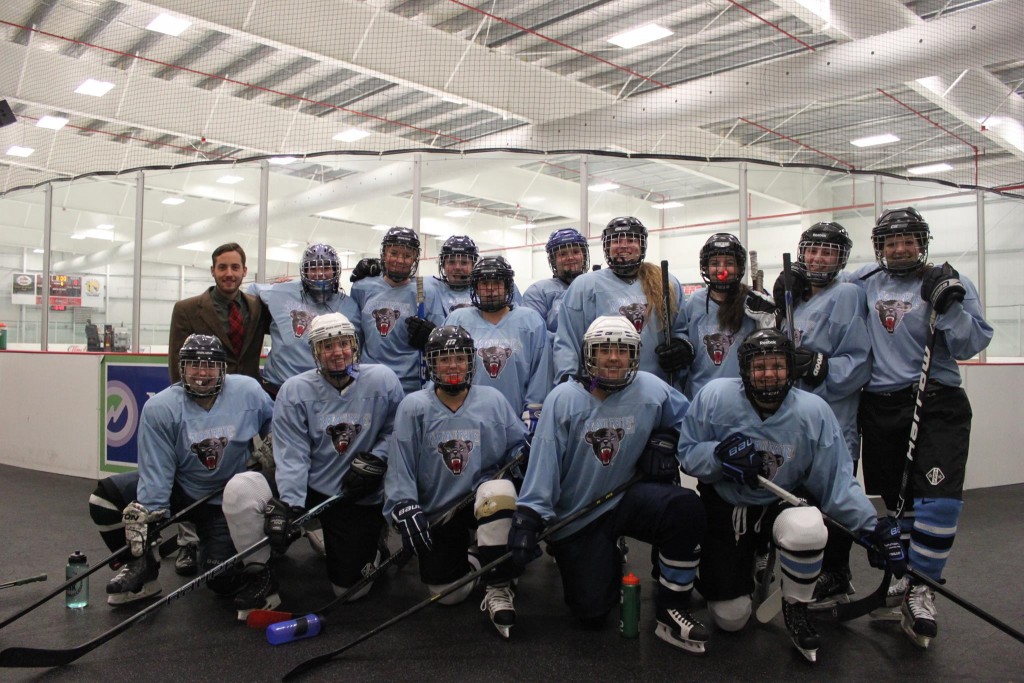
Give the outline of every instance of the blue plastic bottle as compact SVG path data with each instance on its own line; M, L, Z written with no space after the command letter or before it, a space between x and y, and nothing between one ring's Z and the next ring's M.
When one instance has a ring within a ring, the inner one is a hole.
M323 620L317 614L309 614L289 621L276 623L267 627L266 636L269 643L273 645L278 645L318 635L321 631Z

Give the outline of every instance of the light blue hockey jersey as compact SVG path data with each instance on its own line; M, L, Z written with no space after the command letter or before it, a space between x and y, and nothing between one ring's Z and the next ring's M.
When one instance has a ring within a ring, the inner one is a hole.
M709 290L705 288L691 294L684 307L687 323L687 336L694 348L694 361L689 370L685 392L691 400L698 390L713 379L724 377L739 378L739 366L737 356L738 347L746 337L756 329L755 321L745 316L738 332L723 331L718 324L719 305L713 299L709 300Z
M554 277L537 281L529 286L523 295L523 304L534 310L544 318L548 331L553 335L557 328L559 305L569 285L559 278Z

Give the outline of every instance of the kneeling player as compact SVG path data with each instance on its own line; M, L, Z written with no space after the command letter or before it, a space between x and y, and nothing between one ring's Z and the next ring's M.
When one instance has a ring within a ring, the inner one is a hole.
M251 453L253 436L269 434L273 404L256 380L243 375L226 375L226 353L217 337L193 334L187 338L180 351L180 381L155 395L144 406L140 421L138 443L138 472L113 476L100 482L90 501L90 511L112 551L120 546L114 530L122 522L132 557L106 586L109 605L124 604L160 593L159 562L155 549L160 537L153 528L161 519L224 487L231 477L243 471ZM235 552L218 495L209 502L193 510L187 517L195 522L199 540L199 563L204 572L229 559ZM210 580L208 586L217 593L231 594L243 586L239 575L227 572ZM120 515L115 511L122 501L130 501Z
M632 485L625 493L554 534L547 540L561 572L564 598L574 615L590 628L600 628L618 600L622 560L615 542L622 535L650 543L657 554L657 637L688 652L703 653L708 630L687 611L705 526L704 509L695 493L678 486L678 465L673 444L688 402L683 395L655 376L638 370L641 339L632 323L623 316L600 316L590 325L583 338L583 365L573 381L562 383L547 396L532 444L531 459L508 541L516 563L525 564L538 555L538 538L547 524L570 515L604 494L629 481L639 468L647 480ZM667 447L660 431L669 431Z
M772 529L772 540L779 550L782 573L783 615L793 643L810 662L815 660L820 638L807 619L807 605L811 602L827 536L820 510L813 507L786 508L769 492L758 487L758 474L789 491L806 491L831 518L870 541L875 550L868 555L874 566L890 565L894 574L903 575L906 563L895 518L876 519L876 511L853 476L851 459L839 424L828 404L816 395L792 387L795 360L792 343L779 331L767 329L754 332L743 341L738 352L741 379L714 379L697 392L682 425L678 455L684 472L697 478L708 519L698 590L707 600L714 623L727 632L742 629L751 614L755 550L760 530Z
M474 570L504 554L517 492L510 481L489 478L518 455L525 445L525 427L506 399L496 388L472 384L475 351L472 337L460 326L444 326L433 329L424 349L432 384L405 397L397 411L394 445L385 479L385 513L401 531L404 547L418 554L421 579L435 595ZM480 608L487 611L497 630L507 639L515 622L512 582L520 573L514 564L506 560L482 578L487 589ZM475 491L475 503L443 525L428 525ZM470 583L440 600L444 604L456 604L467 598L475 584ZM474 528L478 553L471 546Z

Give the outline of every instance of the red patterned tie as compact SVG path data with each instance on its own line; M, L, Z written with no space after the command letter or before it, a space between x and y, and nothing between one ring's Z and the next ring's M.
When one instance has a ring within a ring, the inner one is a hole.
M236 356L240 356L242 351L242 346L244 334L244 329L243 320L239 305L237 301L233 300L229 302L229 338L234 349Z

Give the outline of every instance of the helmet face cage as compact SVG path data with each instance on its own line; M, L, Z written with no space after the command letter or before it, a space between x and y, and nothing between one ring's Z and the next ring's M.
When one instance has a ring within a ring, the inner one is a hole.
M219 339L211 335L192 334L186 339L179 353L179 370L182 386L187 395L197 399L217 396L221 392L226 372L226 353Z
M381 242L380 255L380 262L382 275L397 282L401 282L413 277L417 272L420 254L420 239L412 229L401 227L392 227L386 233ZM399 273L388 268L387 261L387 249L392 246L405 247L415 252L414 261L408 273Z
M821 222L812 226L802 234L798 247L798 255L797 266L801 268L803 273L811 284L822 287L832 282L839 272L846 268L852 245L852 241L844 227L837 223L831 222ZM834 265L828 270L815 270L808 264L806 249L812 248L820 255L824 255L830 260L834 260Z
M626 388L634 379L638 370L641 341L640 335L630 321L622 316L601 316L594 321L585 333L583 341L583 359L585 371L595 385L608 392L614 392ZM616 351L628 361L624 368L614 368L601 364L600 354L607 351Z
M586 238L576 230L571 228L565 228L553 232L549 238L545 248L548 255L548 262L554 276L568 283L590 269L589 251ZM582 251L582 262L580 267L571 271L563 270L560 274L557 262L558 253L577 248Z
M788 338L777 330L765 329L754 332L743 341L738 352L738 359L741 377L746 395L753 402L764 404L780 403L787 395L794 382L795 360L794 347ZM786 363L787 375L785 381L780 382L776 380L769 383L766 378L755 378L752 367L755 358L773 356L782 355Z
M644 261L646 255L647 239L647 229L639 220L633 217L620 217L611 220L602 233L602 246L606 262L611 270L616 274L621 276L630 277L635 275ZM622 257L612 257L611 249L615 241L620 239L634 239L639 241L639 256L635 259L627 260Z
M872 232L872 242L876 260L883 270L896 274L904 274L914 271L927 262L928 252L928 244L930 240L930 229L928 224L916 209L908 208L887 210L880 215ZM911 237L917 242L918 251L917 258L890 262L885 253L885 246L887 239Z
M699 258L701 277L711 290L722 291L729 291L736 287L742 280L745 274L747 252L736 236L726 233L718 233L711 236L702 247ZM735 277L730 277L724 281L717 278L712 278L710 274L710 259L715 256L732 256L736 262Z
M446 271L447 262L453 258L460 258L469 259L471 268L475 265L479 257L479 249L473 240L467 236L452 236L447 239L442 246L438 259L438 270L442 280L452 288L463 289L470 283L467 275L462 282L454 282L450 280Z
M334 380L340 380L347 376L355 377L358 372L359 346L354 325L341 313L330 313L318 316L311 322L308 337L316 368L319 374ZM323 361L324 348L333 340L347 341L352 350L352 357L350 363L340 370L332 370L326 367Z
M300 269L300 278L303 286L307 293L318 302L324 301L339 290L340 264L338 255L334 248L326 244L319 243L307 247L303 254Z
M502 257L489 257L480 260L474 267L470 279L471 301L475 307L482 311L489 312L495 312L512 305L514 290L514 272L506 259ZM503 283L505 291L503 299L494 299L482 300L479 294L480 284L486 281L499 281Z
M475 349L473 339L467 331L460 326L441 326L432 331L424 348L424 353L431 380L436 387L449 394L456 395L471 386L475 368ZM464 359L464 368L460 368L457 362ZM447 367L438 368L443 362Z

